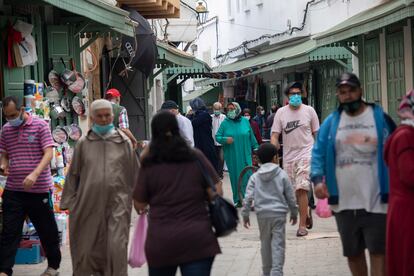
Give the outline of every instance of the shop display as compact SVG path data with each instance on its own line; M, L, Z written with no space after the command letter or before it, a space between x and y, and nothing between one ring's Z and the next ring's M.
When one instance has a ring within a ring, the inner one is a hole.
M50 84L53 88L57 90L56 93L59 89L60 91L63 87L63 85L60 79L60 77L59 73L55 70L54 69L53 63L53 59L51 59L51 69L48 75L48 79Z
M76 94L81 92L85 87L85 81L84 77L80 73L76 71L76 68L73 59L71 59L72 69L76 77L76 79L72 84L68 86L68 89L72 92Z
M79 115L84 115L85 111L84 103L83 102L81 98L77 96L75 96L72 100L72 106L74 111Z
M52 136L55 142L59 144L64 144L62 143L67 142L69 137L66 131L61 127L57 127L52 133Z
M63 58L60 59L64 67L64 71L60 74L60 78L64 85L69 86L75 82L76 80L76 75L74 71L69 70L66 66L65 62L64 61Z

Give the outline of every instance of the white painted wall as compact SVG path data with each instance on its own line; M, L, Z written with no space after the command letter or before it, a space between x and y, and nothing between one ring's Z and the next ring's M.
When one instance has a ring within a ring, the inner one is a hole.
M209 13L209 18L218 17L218 51L216 45L216 29L215 20L198 28L198 32L199 38L194 41L198 48L197 57L214 66L218 65L217 54L224 54L231 48L238 46L242 43L247 40L255 39L266 34L273 34L282 32L288 29L287 23L289 19L292 27L300 27L302 23L305 8L308 0L207 0ZM325 31L346 19L360 12L387 1L383 0L321 0L310 6L304 30L295 32L291 35L284 35L271 40L270 43L273 44L292 37L314 34ZM238 54L242 53L242 50L238 53L232 54L233 58L226 59L223 63L230 63L235 61ZM208 57L207 52L211 52L209 60L203 60ZM267 40L261 40L258 44Z

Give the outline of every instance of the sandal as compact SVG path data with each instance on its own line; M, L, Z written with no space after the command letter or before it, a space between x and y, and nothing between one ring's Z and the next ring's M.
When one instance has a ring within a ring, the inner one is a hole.
M306 228L308 229L312 229L313 225L312 210L313 209L309 208L309 213L306 219Z
M298 237L302 237L308 235L308 231L305 229L300 229L300 227L297 231L296 236Z

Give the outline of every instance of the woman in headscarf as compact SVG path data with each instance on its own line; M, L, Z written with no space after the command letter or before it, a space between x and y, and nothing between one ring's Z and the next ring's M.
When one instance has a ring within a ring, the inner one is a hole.
M387 275L396 275L405 276L414 275L414 237L411 232L414 228L413 212L414 208L414 90L411 90L403 99L400 105L398 114L402 120L400 125L387 141L385 148L385 153L384 158L389 167L390 187L390 193L387 218L387 236L386 247Z
M195 147L199 149L207 158L218 173L218 161L217 156L215 153L214 140L212 136L212 119L210 115L207 111L207 108L204 102L201 98L196 98L190 101L190 105L193 112L191 119L192 124L193 128L193 132Z
M234 203L236 207L241 207L242 199L239 198L238 187L238 178L242 170L247 166L252 166L252 150L256 150L259 147L252 129L248 120L241 116L241 108L237 102L232 102L227 105L227 116L221 125L216 135L216 141L223 145L224 157L229 171ZM246 173L243 179L242 186L242 194L244 195L246 187L250 174Z

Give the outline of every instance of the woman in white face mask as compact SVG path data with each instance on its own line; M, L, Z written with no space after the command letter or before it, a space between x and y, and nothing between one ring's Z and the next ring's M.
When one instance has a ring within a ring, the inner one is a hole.
M242 170L247 166L252 166L252 151L259 147L251 127L249 121L242 117L243 114L238 103L234 102L227 105L227 118L222 123L216 135L216 141L223 146L224 156L229 172L233 195L233 200L236 207L241 207L241 203L242 199L239 198L238 187L238 178ZM244 194L248 179L251 174L246 174L243 179L242 190L242 194Z
M250 125L254 133L256 139L259 145L262 144L262 137L260 131L260 129L258 123L254 120L253 120L251 116L252 114L250 109L246 108L243 111L243 117L244 117L249 120Z

